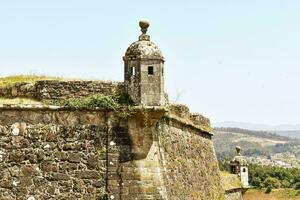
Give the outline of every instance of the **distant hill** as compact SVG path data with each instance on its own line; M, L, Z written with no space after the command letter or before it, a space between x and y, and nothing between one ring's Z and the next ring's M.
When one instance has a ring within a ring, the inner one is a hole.
M228 122L224 122L214 123L213 126L216 127L237 127L243 129L259 131L267 131L279 134L280 135L286 136L294 138L300 138L300 124L290 124L274 125L270 125L253 123L249 123L239 122L230 121Z
M219 128L214 128L214 134L213 140L216 152L219 159L223 159L230 158L235 155L235 146L239 145L242 147L243 155L250 156L271 156L277 153L283 153L287 152L297 154L299 154L300 144L300 139L291 138L274 133L265 131L256 131L238 128L226 128L223 127Z
M289 137L294 138L299 138L300 140L300 130L291 130L289 131L274 131L275 133L280 135Z

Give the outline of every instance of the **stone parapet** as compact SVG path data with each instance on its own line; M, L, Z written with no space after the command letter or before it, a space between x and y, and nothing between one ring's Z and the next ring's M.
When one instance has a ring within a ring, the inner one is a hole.
M43 80L41 81L37 81L33 83L27 83L23 82L8 86L4 88L0 88L0 96L8 98L17 98L17 97L34 99L39 100L51 100L70 98L83 98L95 94L99 93L106 94L111 94L114 92L121 92L121 93L125 92L124 84L121 82L111 82L89 81L70 81L48 80Z
M189 109L187 106L180 104L170 104L168 107L168 114L164 116L171 119L172 119L176 121L192 128L199 129L199 131L202 131L207 133L211 135L213 135L213 132L211 127L210 120L202 115L197 113L190 113Z

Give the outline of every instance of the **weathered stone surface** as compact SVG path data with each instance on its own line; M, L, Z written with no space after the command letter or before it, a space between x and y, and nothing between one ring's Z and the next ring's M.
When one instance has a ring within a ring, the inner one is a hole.
M222 190L218 184L219 178L217 164L211 140L211 134L200 129L188 122L170 117L166 118L161 118L164 112L160 110L150 109L146 114L142 112L127 119L116 117L115 113L102 111L80 111L41 109L0 109L0 199L27 199L31 196L37 199L93 199L107 195L109 199L197 199L214 200L220 197ZM69 117L70 121L65 119Z
M188 126L184 126L176 120L166 119L160 123L158 135L160 144L160 153L164 158L162 164L165 171L164 178L169 199L190 199L213 200L222 199L224 196L224 192L222 188L218 165L212 142L209 134L207 134L194 130Z
M75 171L75 173L76 177L77 177L81 179L95 179L99 178L99 174L98 171L94 170L90 170L88 171Z
M243 200L242 194L240 190L232 190L227 192L226 192L225 196L225 200Z
M18 97L34 99L41 100L55 99L74 98L81 98L89 96L97 93L110 94L115 91L124 91L124 87L123 83L119 82L111 82L89 81L69 81L47 80L41 80L43 81L38 81L34 83L27 83L25 82L12 85L5 88L0 88L0 96L11 98L15 98ZM45 115L42 119L46 121L51 121L51 116ZM88 119L83 119L84 120L90 120Z
M21 167L22 176L28 177L32 177L37 175L38 171L39 170L37 166L31 165L25 165Z
M74 163L80 163L82 157L83 157L82 153L69 153L68 160L69 162Z
M41 121L43 115L54 116L55 111L35 110L28 111L20 110L14 111L0 109L0 131L1 135L6 135L0 137L0 153L1 157L0 164L0 199L28 199L30 195L36 199L64 199L68 198L79 199L83 199L83 194L91 199L95 198L99 190L105 186L104 181L100 181L103 176L99 175L97 152L99 146L96 145L95 141L101 133L97 125L87 123L74 126L66 124L62 124L57 119L68 115L64 112L49 121ZM97 122L104 120L98 118L102 114L96 114ZM79 113L72 116L79 119L81 115ZM88 114L92 116L91 112L84 112L84 115ZM91 117L92 123L96 120ZM21 122L15 122L16 119ZM97 184L102 182L104 184Z
M70 177L70 176L64 173L51 173L49 179L53 181L68 180L72 179Z
M98 161L99 163L98 158L96 155L89 155L87 159L87 163L88 169L93 169L97 168L98 163L99 165ZM105 153L104 151L103 153Z
M6 189L11 189L13 186L13 181L11 180L1 180L0 183L0 187Z

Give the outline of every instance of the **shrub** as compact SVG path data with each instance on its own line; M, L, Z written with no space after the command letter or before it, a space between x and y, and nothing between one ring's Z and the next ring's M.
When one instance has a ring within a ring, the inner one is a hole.
M284 188L290 188L291 187L291 183L290 182L286 180L282 180L281 183L281 187Z
M295 188L296 190L300 190L300 182L299 182L295 184Z
M119 116L120 117L125 118L129 116L133 113L132 107L133 103L128 95L124 94L119 94L115 92L109 95L99 94L92 95L85 98L72 98L61 100L54 100L43 102L47 104L52 104L65 107L67 108L76 109L93 109L97 108L103 110L111 110L116 111Z
M250 184L255 187L260 188L262 188L263 187L261 179L259 177L255 177L251 180Z
M267 194L268 194L272 191L272 187L270 186L268 186L265 192Z
M267 177L264 182L265 187L279 188L281 185L279 180L275 178L271 177Z

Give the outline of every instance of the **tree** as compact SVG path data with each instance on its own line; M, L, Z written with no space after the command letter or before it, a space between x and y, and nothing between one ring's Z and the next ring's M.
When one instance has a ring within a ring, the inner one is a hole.
M291 183L290 182L286 180L282 180L281 183L281 187L284 188L290 188L291 187Z
M278 179L271 177L267 177L264 182L265 187L279 188L281 185L280 181Z
M250 179L250 184L255 187L260 188L262 188L263 187L261 179L258 177L253 177L251 181Z

